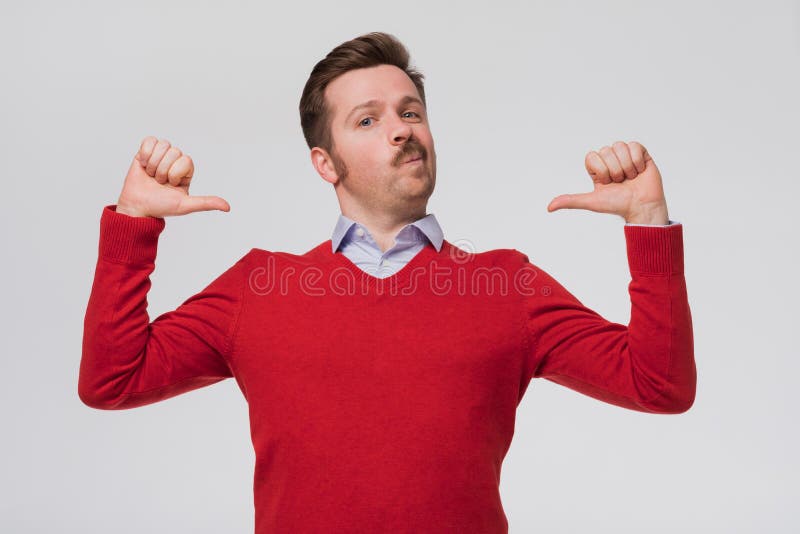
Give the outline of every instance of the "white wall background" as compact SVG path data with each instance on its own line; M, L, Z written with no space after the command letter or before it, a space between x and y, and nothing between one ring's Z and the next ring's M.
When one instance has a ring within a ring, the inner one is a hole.
M311 67L337 44L371 30L392 32L409 46L414 64L426 74L429 111L438 154L438 186L429 204L450 240L470 239L479 250L506 247L521 249L585 303L612 321L627 323L630 312L622 219L574 209L547 214L546 204L558 194L592 190L582 162L586 153L618 140L644 143L661 170L671 218L684 224L686 276L693 315L699 384L695 407L681 416L649 415L607 405L546 381L534 380L519 408L514 441L504 464L501 493L512 533L545 532L798 532L798 451L797 238L800 7L796 1L728 2L500 2L460 5L336 1L273 6L258 2L4 2L0 10L0 225L3 293L0 374L0 531L11 533L250 533L253 528L252 485L253 454L244 399L232 380L136 410L105 412L83 406L76 394L83 321L96 259L101 207L116 202L130 160L146 134L167 138L192 156L197 167L191 193L220 195L231 203L231 213L207 212L167 220L149 298L151 318L180 305L252 247L301 253L329 237L339 209L332 188L313 171L301 133L297 106Z

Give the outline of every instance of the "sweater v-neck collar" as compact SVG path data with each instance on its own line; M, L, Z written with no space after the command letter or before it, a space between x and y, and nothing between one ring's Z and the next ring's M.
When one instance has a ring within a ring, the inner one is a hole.
M434 259L442 256L449 251L449 244L446 240L442 240L442 245L439 251L429 242L397 272L385 278L380 278L363 271L340 251L335 253L331 252L331 239L317 246L318 253L325 257L331 258L332 262L349 270L356 276L356 280L360 280L371 288L377 284L400 285L407 281L413 270L419 266L424 266Z

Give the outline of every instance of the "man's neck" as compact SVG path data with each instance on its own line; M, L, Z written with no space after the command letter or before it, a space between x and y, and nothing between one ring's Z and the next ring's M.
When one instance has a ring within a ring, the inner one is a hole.
M375 213L364 210L355 210L342 208L343 215L365 226L375 240L383 253L395 244L395 237L403 227L418 220L426 215L426 206L422 205L418 210L400 214L387 212Z

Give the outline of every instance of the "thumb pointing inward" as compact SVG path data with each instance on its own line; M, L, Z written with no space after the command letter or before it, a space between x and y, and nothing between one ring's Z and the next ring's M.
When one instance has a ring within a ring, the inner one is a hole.
M560 195L551 200L551 201L547 207L548 212L552 212L561 209L594 209L593 197L593 193L579 193L577 194L568 194Z
M219 211L230 212L230 207L229 203L220 197L214 196L187 196L181 203L181 209L182 215L198 211L221 210Z

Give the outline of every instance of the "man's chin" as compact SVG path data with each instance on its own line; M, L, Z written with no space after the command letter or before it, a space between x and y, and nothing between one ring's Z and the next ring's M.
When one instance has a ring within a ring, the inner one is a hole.
M407 178L409 181L409 186L416 190L425 189L433 189L434 181L431 176L428 172L423 172L421 173L417 173L409 174Z

